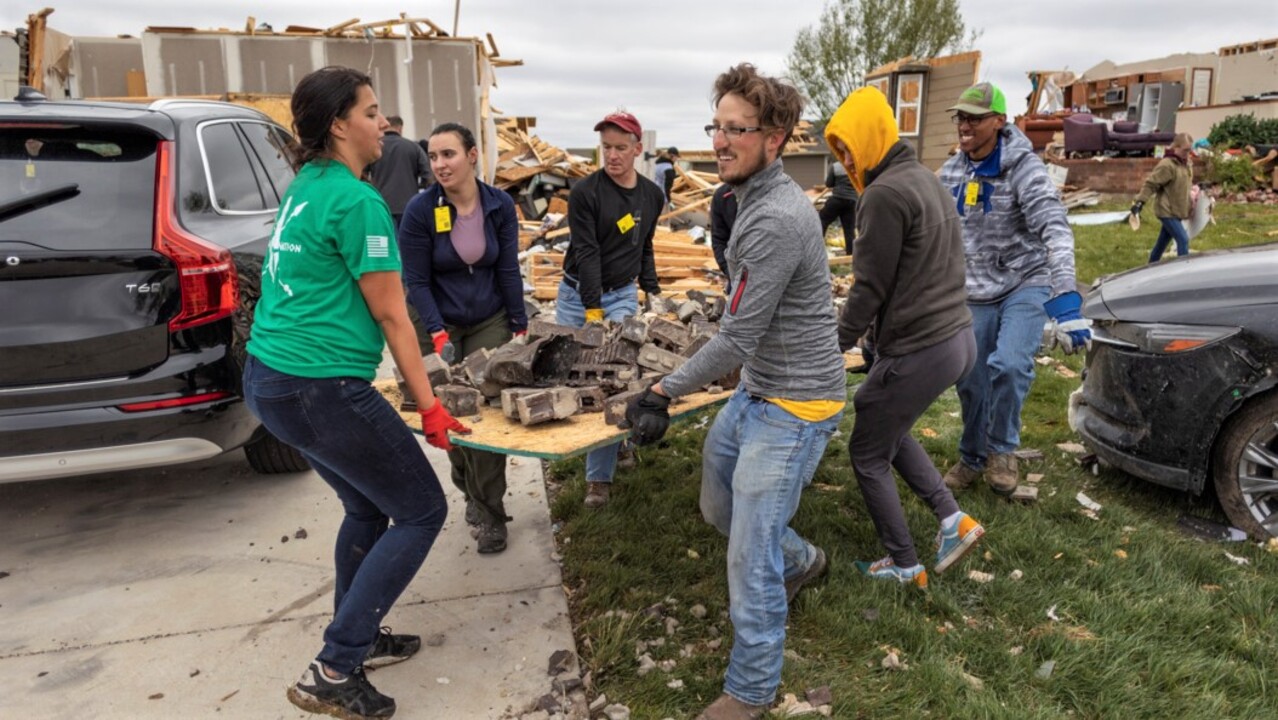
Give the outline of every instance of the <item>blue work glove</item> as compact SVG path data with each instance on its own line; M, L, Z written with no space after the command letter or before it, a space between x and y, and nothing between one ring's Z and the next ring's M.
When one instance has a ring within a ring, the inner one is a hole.
M1072 354L1083 348L1090 349L1092 338L1091 328L1092 320L1082 317L1080 310L1082 299L1078 292L1070 291L1052 298L1043 306L1051 319L1044 330L1050 330L1054 343L1062 348L1066 354Z
M631 439L638 445L647 445L659 441L667 431L670 420L668 409L672 399L648 390L630 401L627 406L625 416L626 425L631 429Z

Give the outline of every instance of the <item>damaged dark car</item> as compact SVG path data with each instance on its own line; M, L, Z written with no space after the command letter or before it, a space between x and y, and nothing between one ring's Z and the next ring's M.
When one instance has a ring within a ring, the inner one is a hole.
M1149 481L1199 495L1211 484L1225 513L1234 524L1259 539L1278 535L1278 243L1205 253L1148 266L1098 280L1089 293L1082 312L1094 321L1094 341L1086 360L1083 384L1070 398L1070 425L1102 462Z

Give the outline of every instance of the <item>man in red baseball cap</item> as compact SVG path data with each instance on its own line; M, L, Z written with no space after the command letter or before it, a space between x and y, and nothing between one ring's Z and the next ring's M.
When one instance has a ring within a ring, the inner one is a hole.
M588 322L619 321L638 313L638 284L650 297L660 293L653 252L653 236L665 203L661 187L637 172L634 164L643 151L641 123L630 112L620 111L608 115L593 127L599 135L602 168L575 184L569 196L570 243L564 262L564 278L559 286L556 307L556 323L578 328ZM614 444L589 452L586 461L586 507L594 509L607 505L620 447Z

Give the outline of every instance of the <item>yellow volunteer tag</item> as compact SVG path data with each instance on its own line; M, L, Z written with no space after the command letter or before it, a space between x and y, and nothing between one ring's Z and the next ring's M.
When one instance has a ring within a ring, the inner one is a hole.
M968 206L975 206L977 203L979 194L980 186L979 182L973 181L967 182L965 193L965 204Z
M25 167L25 174L26 178L36 178L36 167L33 162L28 162Z
M628 213L617 221L617 226L620 232L624 233L628 232L635 227L635 222L631 214Z
M435 208L435 218L436 232L447 232L451 231L451 216L449 207L445 206L439 206Z

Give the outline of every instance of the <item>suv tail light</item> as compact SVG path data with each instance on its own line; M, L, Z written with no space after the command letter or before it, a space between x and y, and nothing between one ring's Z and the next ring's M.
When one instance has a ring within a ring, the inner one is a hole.
M180 292L180 306L178 314L169 321L169 331L174 332L230 316L236 308L238 297L238 279L230 252L190 234L179 225L176 215L175 147L173 141L162 141L158 146L154 249L174 261L178 273Z

